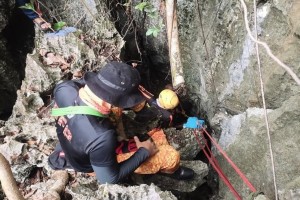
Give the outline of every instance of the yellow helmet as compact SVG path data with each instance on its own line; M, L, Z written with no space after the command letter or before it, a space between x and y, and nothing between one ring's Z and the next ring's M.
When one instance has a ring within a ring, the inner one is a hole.
M158 100L158 102L161 107L165 109L173 109L179 104L179 100L177 94L173 91L169 89L164 89L164 90L160 92Z

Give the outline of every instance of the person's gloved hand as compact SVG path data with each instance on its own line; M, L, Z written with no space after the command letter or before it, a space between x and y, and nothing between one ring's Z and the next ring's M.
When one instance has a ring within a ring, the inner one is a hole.
M203 127L205 123L205 121L197 118L198 117L189 117L186 123L183 124L183 128L192 128L194 129Z

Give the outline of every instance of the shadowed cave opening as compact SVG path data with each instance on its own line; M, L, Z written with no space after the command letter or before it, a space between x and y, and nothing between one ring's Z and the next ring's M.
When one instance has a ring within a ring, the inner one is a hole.
M5 70L4 74L0 75L4 77L7 75L9 78L11 75L14 79L1 78L2 86L0 89L0 92L2 96L2 100L0 100L0 120L7 120L10 116L17 97L16 91L20 88L22 81L25 76L26 58L27 54L32 52L34 48L34 34L35 36L34 26L33 22L24 15L20 9L14 8L11 13L7 26L2 30L1 36L6 43L6 52L0 55L2 61L3 59L7 67L7 71ZM14 87L9 86L13 85Z

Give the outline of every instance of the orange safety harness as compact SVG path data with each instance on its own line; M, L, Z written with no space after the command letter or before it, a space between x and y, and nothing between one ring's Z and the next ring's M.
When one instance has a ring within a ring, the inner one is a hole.
M225 175L216 159L213 155L209 147L205 138L206 135L210 140L216 147L223 156L241 178L248 187L252 192L256 192L257 191L255 188L247 178L235 164L228 156L220 146L206 130L203 126L199 128L194 130L193 132L197 141L197 142L212 166L218 174L222 180L227 186L233 194L234 195L236 199L240 200L242 199L241 197L230 182L227 176Z

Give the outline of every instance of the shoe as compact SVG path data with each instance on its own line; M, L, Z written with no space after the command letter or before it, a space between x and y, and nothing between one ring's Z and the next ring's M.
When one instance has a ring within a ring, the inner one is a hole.
M161 174L169 177L172 178L179 180L189 180L193 179L194 175L195 175L194 170L191 169L183 166L179 167L173 174L167 174L165 173Z

